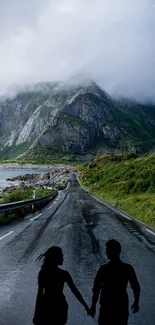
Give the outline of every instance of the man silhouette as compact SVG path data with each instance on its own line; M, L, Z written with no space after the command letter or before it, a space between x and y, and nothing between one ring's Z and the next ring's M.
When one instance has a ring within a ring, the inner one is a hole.
M93 318L96 312L96 304L98 300L100 293L100 308L99 317L98 321L99 325L112 325L116 324L121 325L127 325L129 312L128 311L128 295L126 289L129 281L134 294L134 302L131 307L134 313L139 311L140 286L138 281L133 267L129 264L124 263L120 258L121 246L119 242L113 239L106 242L106 252L107 256L110 261L106 264L101 266L98 271L94 282L93 291L92 305L90 309L90 313Z

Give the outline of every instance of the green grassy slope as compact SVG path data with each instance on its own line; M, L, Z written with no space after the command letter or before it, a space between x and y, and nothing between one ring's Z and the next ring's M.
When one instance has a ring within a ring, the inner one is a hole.
M116 155L108 154L100 157L88 164L83 165L80 169L81 172L80 179L83 185L91 191L91 192L105 201L125 211L134 217L139 219L150 226L155 227L155 154L145 155L138 157L129 153L125 153L121 155Z
M24 153L30 146L32 142L24 142L18 145L14 145L5 147L4 148L0 150L0 162L4 162L10 159L12 160L17 158L20 154Z

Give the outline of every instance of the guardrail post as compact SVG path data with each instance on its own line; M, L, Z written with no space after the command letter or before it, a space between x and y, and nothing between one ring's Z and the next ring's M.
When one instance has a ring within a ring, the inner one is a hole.
M34 199L35 197L36 191L34 189L33 192L32 198ZM35 211L34 207L34 203L32 206L32 211L34 212Z
M24 208L21 208L20 211L20 218L24 218Z

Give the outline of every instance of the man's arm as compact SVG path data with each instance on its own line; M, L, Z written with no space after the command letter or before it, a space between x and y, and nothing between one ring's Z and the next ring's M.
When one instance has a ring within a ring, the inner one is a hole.
M133 313L137 313L139 310L139 306L140 290L140 286L138 281L137 278L136 274L133 267L131 266L130 265L129 276L129 281L134 294L134 302L131 307L131 308L133 311Z
M95 316L96 310L96 304L98 300L101 288L102 283L102 279L103 271L101 266L97 273L94 281L93 292L92 301L92 305L90 309L90 314L93 318Z

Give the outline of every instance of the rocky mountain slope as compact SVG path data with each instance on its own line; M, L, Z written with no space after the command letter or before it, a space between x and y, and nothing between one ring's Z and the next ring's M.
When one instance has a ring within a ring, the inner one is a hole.
M56 152L65 153L70 153L83 155L88 153L94 148L99 147L103 149L111 149L138 151L142 152L148 151L154 147L155 143L155 106L151 105L145 105L123 101L117 101L113 99L103 90L93 82L84 85L71 87L56 83L47 82L38 84L19 91L11 98L2 98L0 102L0 155L1 159L14 158L23 154L35 156L35 152L40 152L50 151L51 155Z

